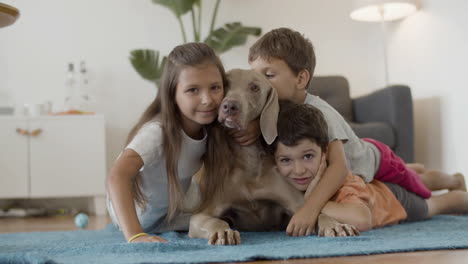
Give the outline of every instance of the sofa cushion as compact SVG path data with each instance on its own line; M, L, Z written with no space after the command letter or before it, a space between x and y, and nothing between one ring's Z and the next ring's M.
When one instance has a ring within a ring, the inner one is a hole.
M379 141L388 145L392 150L395 146L396 141L395 138L395 134L392 127L388 123L380 122L359 123L349 122L350 126L359 138L371 138Z
M311 94L318 96L329 104L334 108L349 122L353 121L352 101L350 97L349 86L348 81L342 76L317 76L313 77L307 90Z

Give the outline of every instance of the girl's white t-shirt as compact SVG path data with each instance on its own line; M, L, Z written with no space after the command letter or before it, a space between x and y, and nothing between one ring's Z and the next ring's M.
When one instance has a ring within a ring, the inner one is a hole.
M138 131L136 135L126 148L130 148L139 154L145 164L140 171L142 178L142 191L147 199L147 203L145 209L141 208L135 203L138 218L145 232L160 232L176 230L188 230L190 214L184 213L178 216L169 223L165 220L168 209L168 188L165 158L162 152L163 148L162 143L162 129L159 121L154 120L147 123ZM201 156L205 153L207 137L205 130L203 139L199 140L195 140L186 135L182 129L181 134L181 150L178 162L178 174L181 187L183 192L186 193L190 185L192 176L201 168L202 164ZM108 195L107 204L109 213L114 223L118 226L118 220Z

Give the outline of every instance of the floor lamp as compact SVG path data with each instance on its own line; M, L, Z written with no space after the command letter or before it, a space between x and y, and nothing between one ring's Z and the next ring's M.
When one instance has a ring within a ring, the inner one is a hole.
M371 22L381 22L381 27L383 39L382 39L384 59L385 69L385 85L388 86L389 80L387 50L387 40L386 23L389 21L396 21L404 18L415 12L420 8L420 4L418 0L353 0L353 8L350 15L351 19L358 21Z

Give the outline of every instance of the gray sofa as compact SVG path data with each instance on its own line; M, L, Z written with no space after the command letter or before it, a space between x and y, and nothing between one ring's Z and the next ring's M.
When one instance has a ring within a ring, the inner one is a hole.
M397 155L401 157L407 163L414 162L413 110L411 92L409 86L399 85L393 85L376 91L370 94L361 97L350 99L349 85L347 80L342 76L317 76L312 79L307 92L318 96L329 103L332 106L341 114L360 138L372 138L380 141L391 147Z

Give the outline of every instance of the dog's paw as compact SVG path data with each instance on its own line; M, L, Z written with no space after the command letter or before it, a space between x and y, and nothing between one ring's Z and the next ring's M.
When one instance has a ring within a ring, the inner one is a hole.
M213 245L237 245L241 243L240 234L238 231L230 229L223 229L212 233L209 239L208 240L208 244Z
M335 219L324 214L320 214L318 218L317 228L319 232L317 232L319 236L332 237L358 236L360 235L359 230L353 225L340 223Z
M321 229L319 226L318 234L319 236L330 237L338 237L355 236L359 236L360 234L356 227L354 225L338 223L339 222L335 223L335 224L322 227Z

